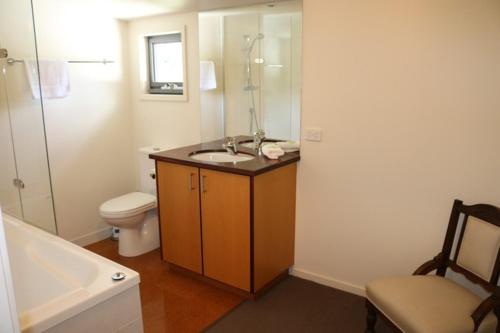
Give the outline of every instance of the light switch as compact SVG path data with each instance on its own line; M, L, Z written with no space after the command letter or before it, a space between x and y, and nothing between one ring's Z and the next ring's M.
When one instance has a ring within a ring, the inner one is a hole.
M310 141L319 142L321 141L322 134L322 130L319 128L306 128L306 133L305 137L306 141Z

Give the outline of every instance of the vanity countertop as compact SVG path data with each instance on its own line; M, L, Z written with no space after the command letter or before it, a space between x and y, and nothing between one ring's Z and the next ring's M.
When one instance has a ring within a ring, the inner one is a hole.
M191 158L190 154L194 152L216 150L221 150L224 140L220 140L212 141L170 150L163 151L149 155L150 158L155 160L186 165L209 169L243 175L250 176L255 176L300 160L300 152L287 153L276 160L271 160L264 156L258 156L255 150L241 146L241 144L238 148L240 152L250 154L256 156L252 160L235 163L230 162L226 163L199 161ZM249 136L237 136L237 142L245 142L253 138Z

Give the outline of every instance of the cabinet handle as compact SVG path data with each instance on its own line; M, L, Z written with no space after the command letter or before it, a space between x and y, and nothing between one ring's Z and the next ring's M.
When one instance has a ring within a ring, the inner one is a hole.
M207 192L206 186L205 183L206 176L203 175L201 178L201 190L203 193Z
M195 187L193 185L193 176L195 176L195 174L194 173L190 173L189 178L189 191L191 191L195 189Z

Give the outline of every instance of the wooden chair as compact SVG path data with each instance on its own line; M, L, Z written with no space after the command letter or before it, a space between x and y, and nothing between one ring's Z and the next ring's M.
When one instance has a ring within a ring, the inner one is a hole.
M374 328L378 316L384 318L396 331L408 333L441 333L500 332L500 291L498 283L500 271L500 209L490 205L481 204L466 206L460 200L455 200L442 250L438 255L418 268L411 276L405 277L387 278L371 282L366 287L367 327L365 332L375 332ZM481 286L491 294L485 300L444 276L448 268L463 275L470 281ZM459 229L459 218L463 215L464 219ZM437 275L426 275L435 270Z

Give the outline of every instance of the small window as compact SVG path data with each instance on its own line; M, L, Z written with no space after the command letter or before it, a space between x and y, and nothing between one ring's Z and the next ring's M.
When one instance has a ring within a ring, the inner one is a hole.
M172 33L170 34L147 37L149 54L149 92L153 94L161 94L182 95L184 88L184 76L183 53L183 49L181 37L181 33Z

